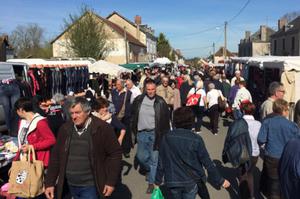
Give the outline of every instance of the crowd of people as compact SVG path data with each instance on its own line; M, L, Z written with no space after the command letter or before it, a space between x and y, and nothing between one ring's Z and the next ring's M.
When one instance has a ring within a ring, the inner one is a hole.
M39 102L33 103L33 99L21 98L14 105L20 120L18 128L19 149L24 153L28 150L28 145L32 145L37 153L37 159L42 160L46 169L45 176L45 195L48 199L55 198L62 198L69 192L74 199L107 197L111 195L120 181L122 156L129 159L131 150L136 145L137 149L133 165L145 174L148 185L146 193L151 194L155 188L163 184L168 187L173 197L177 199L193 199L198 194L203 198L209 198L206 182L205 168L215 187L230 188L230 182L222 177L211 159L201 136L204 115L211 121L207 127L216 137L219 132L219 116L233 119L224 142L223 159L224 163L229 162L237 168L240 198L254 198L253 171L260 156L263 160L263 167L260 182L260 190L268 198L298 198L293 192L299 187L300 179L299 167L300 163L299 152L299 105L296 105L295 116L297 122L288 121L289 103L283 99L285 91L282 83L272 82L269 86L269 98L259 107L255 106L245 80L239 71L229 80L223 70L212 68L191 72L187 70L176 71L159 68L147 68L133 76L125 75L116 79L109 80L105 79L89 81L89 86L84 95L79 97L71 96L66 97L58 92L53 98L53 104L45 109Z

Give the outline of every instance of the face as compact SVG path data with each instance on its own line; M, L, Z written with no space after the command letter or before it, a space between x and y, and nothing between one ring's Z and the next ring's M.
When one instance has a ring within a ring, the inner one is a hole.
M167 78L163 78L162 81L162 85L165 87L167 87L169 82Z
M100 108L98 111L98 112L100 115L104 115L108 113L108 108L106 107L102 107L104 108Z
M146 92L149 97L154 97L156 93L156 85L154 84L147 84L146 87Z
M81 126L84 125L89 116L89 113L83 111L83 110L80 104L79 104L75 105L76 106L70 108L70 112L73 123L77 126Z
M123 89L123 85L122 85L121 81L117 80L119 81L116 81L116 88L119 92L120 91Z
M276 92L275 95L277 99L283 99L285 92L284 88L282 86L280 87L279 88Z
M290 108L286 107L282 114L284 117L288 117L289 115L289 109Z
M21 119L24 119L24 115L25 111L21 108L20 109L16 109L18 110L16 111L18 115Z
M234 75L238 78L240 78L240 73L238 72Z
M127 88L130 89L134 86L133 85L131 81L126 81Z
M172 89L175 89L176 87L175 83L172 83L171 86Z

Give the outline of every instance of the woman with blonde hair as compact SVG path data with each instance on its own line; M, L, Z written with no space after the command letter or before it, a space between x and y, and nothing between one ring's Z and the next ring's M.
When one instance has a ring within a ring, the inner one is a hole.
M201 133L202 120L204 115L205 108L206 102L206 93L204 89L203 88L204 84L202 80L197 81L197 82L195 87L191 88L187 96L188 99L191 95L196 94L200 95L197 105L195 105L191 107L196 118L195 125L195 131L197 134Z

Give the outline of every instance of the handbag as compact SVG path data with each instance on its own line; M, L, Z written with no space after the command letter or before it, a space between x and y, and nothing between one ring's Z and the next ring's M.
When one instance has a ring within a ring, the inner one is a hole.
M18 197L27 198L32 198L37 196L43 193L44 192L43 181L44 169L43 165L43 161L36 160L35 150L34 149L32 145L29 145L28 151L27 153L27 157L25 160L21 160L13 161L12 164L9 174L9 181L10 187L9 185L8 193Z
M151 195L151 199L164 199L164 197L159 187L158 187L154 189Z
M180 157L176 157L173 150L171 148L167 140L166 139L166 144L170 150L171 151L170 155L174 157L173 158L177 159L181 162L180 163L184 169L187 174L196 182L198 188L198 192L197 192L201 199L210 199L210 196L206 185L204 181L195 175L191 170L183 161Z
M127 95L127 91L126 91L122 106L118 114L117 113L117 118L120 122L122 120L125 115L125 106Z
M193 106L198 105L201 97L201 94L197 94L197 92L199 89L197 91L196 87L195 90L194 94L190 95L187 99L186 106Z
M219 90L219 94L220 94L218 98L218 107L220 112L223 112L226 108L226 101L221 92Z

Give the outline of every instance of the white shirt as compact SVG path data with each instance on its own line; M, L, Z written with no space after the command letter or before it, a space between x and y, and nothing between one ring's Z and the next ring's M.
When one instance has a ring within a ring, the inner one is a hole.
M141 92L139 88L133 85L133 87L129 90L132 92L130 102L132 104L134 100L137 96L141 94Z
M205 106L204 98L206 95L206 93L204 89L198 89L196 93L196 94L200 94L201 95L200 100L199 106ZM189 95L191 95L195 93L195 88L193 88L195 87L191 88L188 94Z
M252 147L252 156L256 157L259 156L260 152L259 147L257 140L258 135L261 125L261 123L259 121L255 120L253 116L251 115L245 115L244 114L243 119L245 119L248 125L248 129L251 141Z
M241 102L245 100L250 100L248 101L252 102L252 97L249 91L244 87L243 87L239 89L234 100L234 102L232 106L233 108L240 109L239 105L240 105Z
M216 89L211 89L213 90L210 90L207 94L208 107L210 108L214 105L218 104L218 98L220 95L220 91Z
M232 78L231 81L231 86L234 86L235 84L235 82L237 78L236 76ZM241 79L239 80L244 81L244 78L242 77L239 78Z

